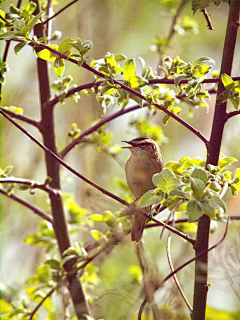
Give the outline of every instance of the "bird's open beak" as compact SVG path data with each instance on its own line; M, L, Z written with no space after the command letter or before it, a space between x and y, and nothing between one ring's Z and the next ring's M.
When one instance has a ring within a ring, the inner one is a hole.
M133 147L133 144L129 141L122 141L120 142L124 142L131 145L129 146L121 147L124 148L128 148L129 149Z

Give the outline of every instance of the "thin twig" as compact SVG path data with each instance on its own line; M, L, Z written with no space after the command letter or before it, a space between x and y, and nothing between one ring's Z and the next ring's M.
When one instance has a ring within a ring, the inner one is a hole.
M9 193L2 189L0 189L0 193L3 194L9 198L12 199L17 202L28 208L34 213L44 219L51 223L53 223L53 221L52 217L44 212L40 209L23 199L19 197L12 193Z
M53 194L55 195L59 193L60 191L51 187L48 185L36 182L37 181L20 178L12 177L8 177L6 178L0 178L0 183L15 184L19 184L29 186L29 187L31 190L35 189L39 189L44 191L48 193L49 194Z
M53 152L49 149L46 147L21 126L7 115L5 113L3 110L0 110L0 113L9 121L20 130L33 141L41 148L52 157L71 172L75 175L89 184L100 191L104 194L129 207L129 203L120 198L112 193L106 190L90 180L85 177L75 170L60 158Z
M46 24L47 23L51 20L57 16L73 4L79 0L74 0L72 1L57 12L52 16L47 19L43 22L42 21L42 25Z
M41 301L34 309L31 313L29 319L30 320L32 320L35 314L46 300L47 298L51 296L54 291L56 290L57 286L56 286L52 288Z
M161 286L175 274L181 270L189 264L197 259L202 256L209 252L218 246L223 242L226 237L228 229L229 221L229 219L228 218L226 225L226 229L224 234L222 238L214 245L207 250L204 251L199 254L193 258L189 260L182 265L176 269L163 279L160 286Z
M62 159L73 147L74 147L81 142L82 139L86 136L97 130L99 128L105 124L125 114L141 108L141 106L140 105L136 105L125 109L122 109L113 114L109 116L108 116L89 128L82 133L81 134L78 138L75 139L64 148L59 154Z
M208 140L197 130L188 123L164 107L157 103L153 103L148 101L146 97L145 97L140 93L124 84L120 81L113 79L113 82L118 85L123 89L138 97L144 101L148 102L149 104L154 106L176 120L188 129L203 141L207 148L208 142ZM32 43L30 42L27 44L33 47L41 48L41 47L50 51L51 52L55 53L57 55L61 58L69 61L77 65L78 65L78 61L61 53L56 50L55 50L48 46L41 43ZM85 62L83 62L82 65L83 68L102 78L106 79L106 75L98 71L91 67ZM19 40L13 39L19 42L23 41Z
M175 273L173 276L173 277L178 290L184 301L190 311L191 312L192 312L192 308L185 295L182 289L178 279ZM168 261L170 268L171 272L174 272L173 264L172 263L170 251L171 237L171 232L169 232L167 243L167 255Z
M174 215L174 214L176 210L180 205L183 201L184 203L184 199L180 199L171 211L167 219L166 218L166 222L165 220L164 222L166 226L170 220L171 216ZM162 230L160 235L160 239L161 239L165 228L165 225ZM172 222L173 223L175 220L172 221Z
M8 22L5 18L2 17L2 15L0 15L0 19L4 21L7 27L11 27L12 25L12 24Z
M225 194L227 192L228 186L228 182L225 180L224 180L222 188L219 194L219 197L222 198Z
M170 231L174 233L184 239L189 242L193 245L195 244L195 240L190 238L189 236L179 231L167 224L152 217L149 217L148 215L148 219L153 221L158 225L164 227Z
M40 127L40 125L39 121L33 119L27 116L13 111L4 107L0 107L4 112L12 117L20 120L25 122L38 128Z
M140 308L139 309L138 316L137 320L141 320L142 319L142 315L144 308L148 301L147 297L145 297L145 298L141 304Z
M182 12L188 1L189 0L182 0L178 8L174 17L173 18L169 33L167 39L168 39L168 43L169 43L173 36L176 32L175 30L175 26L177 22L178 17L179 17Z
M197 259L201 256L205 255L208 251L209 252L218 246L223 242L226 237L228 229L229 222L229 218L227 221L225 232L222 238L214 245L207 250L200 253L200 254L189 260L179 267L173 271L167 276L163 279L158 288L162 287L164 283L168 280L178 272L191 263ZM141 320L141 316L143 312L143 310L148 301L146 297L145 298L143 301L139 310L138 316L138 320Z
M210 30L214 30L214 28L211 21L210 17L206 9L202 9L201 11L203 14L207 22L208 29Z

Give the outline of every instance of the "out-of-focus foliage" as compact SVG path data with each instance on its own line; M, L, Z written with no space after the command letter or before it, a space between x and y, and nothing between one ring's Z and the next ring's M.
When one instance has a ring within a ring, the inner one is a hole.
M163 153L169 151L171 158L162 172L152 178L157 188L146 193L138 202L140 207L152 206L151 215L157 214L159 205L175 211L177 218L189 220L177 225L175 229L194 237L196 230L195 221L205 213L216 222L226 221L228 202L222 199L221 192L226 182L234 197L239 193L240 169L234 173L226 170L226 166L234 163L237 158L221 155L218 165L205 168L206 162L200 158L190 158L187 153L193 149L200 153L198 147L176 126L169 124L170 115L159 116L158 105L175 115L180 115L188 121L194 110L197 117L191 123L199 125L204 111L197 110L198 105L211 109L205 101L210 95L203 81L212 74L211 66L219 57L211 58L199 52L204 45L205 36L192 44L191 37L201 35L202 27L197 21L197 15L200 10L209 6L211 2L220 7L223 1L193 1L192 6L195 16L189 16L189 6L182 16L178 16L172 29L170 25L176 16L178 5L188 1L156 0L156 7L152 7L154 2L139 1L133 16L132 9L124 24L114 23L118 37L111 37L116 43L130 39L131 49L135 49L135 40L141 39L141 47L150 47L155 54L149 58L133 57L110 52L111 48L104 47L104 53L97 52L97 58L92 55L93 50L101 50L90 40L85 40L90 11L93 24L95 18L98 28L94 31L101 45L113 29L103 23L113 20L107 12L107 8L115 6L114 2L82 2L79 10L68 11L53 22L67 26L63 33L55 31L51 39L33 36L33 28L46 18L47 1L41 1L43 11L34 16L36 4L31 1L20 8L12 5L0 14L9 24L0 19L1 41L11 39L14 44L15 59L25 59L23 53L30 46L37 49L37 57L47 61L54 72L51 86L56 114L56 126L61 135L60 144L66 146L66 136L74 143L87 128L95 125L106 116L118 110L124 111L133 104L139 104L140 113L130 119L105 124L85 135L75 161L86 176L92 175L94 180L103 175L102 183L112 191L114 183L123 199L132 201L122 170L123 163L119 139L128 134L150 137L163 146ZM82 280L88 301L99 319L136 319L140 304L139 291L145 292L148 283L152 284L162 319L187 319L188 311L173 288L164 288L166 295L162 298L157 297L159 281L169 272L157 228L146 229L144 239L146 248L155 261L146 258L146 267L140 254L133 254L135 248L127 239L131 226L131 211L125 210L121 206L104 201L105 197L95 197L91 190L84 191L78 180L76 189L63 175L62 179L64 187L72 189L75 195L63 192L64 203L69 232L73 245L60 257L52 224L45 220L29 228L24 209L24 219L17 218L18 210L14 210L9 222L18 221L12 236L24 221L22 233L28 232L24 239L25 244L42 249L42 255L36 251L37 258L32 262L33 267L24 284L24 292L10 284L1 286L0 312L3 319L27 319L37 305L43 305L32 319L59 319L64 312L69 319L76 320L66 287L66 273L63 265L70 260L74 261L79 276ZM226 75L222 75L222 81L226 89L217 102L221 104L229 99L235 109L239 109L239 82ZM25 192L25 197L32 203L35 187L8 183L0 186L8 196ZM178 265L189 258L190 251L185 242L178 239L173 250ZM41 158L30 149L29 156L33 154L32 162L25 165L26 155L24 160L25 174L34 178ZM7 100L16 92L12 89L4 100L6 111L25 116L25 101L15 107ZM240 314L223 312L208 308L207 319L237 319ZM18 97L30 99L32 81L30 76L25 76L28 83ZM19 176L8 163L0 172L1 178ZM181 44L170 57L168 51L173 50L173 34L180 42L189 41L188 48L181 49ZM0 60L0 82L4 84L8 69L7 63ZM152 22L161 29L151 31L151 39L143 38L143 32ZM181 277L190 298L192 293L189 283L189 268ZM25 142L20 141L20 150L13 155L11 162L19 162ZM194 50L193 62L186 62L184 57L188 49ZM38 204L50 213L49 202L39 197ZM122 1L117 3L117 16L125 15ZM81 87L86 69L91 75L91 80L86 80L87 85ZM38 108L35 97L29 108L32 113ZM96 10L106 9L102 17L106 21L100 21ZM69 97L77 104L73 107L80 112L75 116ZM7 149L12 149L13 143L6 138ZM72 34L76 23L79 28L76 36ZM166 220L167 214L159 214L159 220ZM112 169L112 158L120 167ZM59 296L63 302L64 309L59 308ZM30 58L26 65L29 69L33 69ZM71 67L77 70L74 75L68 73ZM141 14L149 14L145 23ZM22 83L14 83L17 92ZM78 22L70 23L75 14ZM97 35L103 25L103 36ZM160 127L160 119L168 127ZM147 315L143 315L141 319L152 319ZM220 75L213 71L212 76L216 78ZM222 25L220 17L216 26ZM178 156L183 152L187 154L183 157ZM85 201L87 207L79 205ZM181 160L172 161L176 156ZM137 19L141 23L135 25ZM44 185L49 183L46 178ZM215 90L215 84L210 89Z

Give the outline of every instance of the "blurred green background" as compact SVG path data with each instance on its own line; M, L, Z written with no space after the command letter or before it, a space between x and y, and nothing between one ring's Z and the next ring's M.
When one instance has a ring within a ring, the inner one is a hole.
M94 46L89 54L89 58L100 59L108 52L116 54L123 53L129 58L141 57L156 71L160 56L152 50L155 37L163 38L168 35L173 16L180 1L134 0L84 0L76 3L53 21L53 30L62 31L62 38L78 38L92 41ZM40 218L1 195L1 278L4 284L18 290L29 275L34 273L39 262L43 259L44 249L23 244L23 239L30 233L36 233ZM132 266L139 265L134 254L134 246L128 238L124 244L115 248L111 253L103 255L94 263L100 268L99 275L100 279L95 290L104 319L130 319L129 315L137 311L139 295L139 287L138 282L130 271ZM182 60L192 62L202 56L208 56L215 60L214 70L220 68L229 6L225 3L219 8L211 5L208 10L214 27L214 31L208 30L203 14L197 11L193 16L190 1L183 12L182 16L190 16L196 23L195 34L184 31L182 35L175 34L165 55L175 58L178 54ZM31 48L25 48L16 56L11 46L8 59L9 71L6 75L6 82L3 88L2 106L15 106L23 108L25 114L38 120L40 116L38 90L36 71L36 59ZM210 289L208 301L210 307L223 311L235 311L239 306L239 287L237 286L238 297L234 292L232 282L225 279L233 277L231 271L238 272L238 280L233 278L235 285L239 282L239 267L232 256L239 255L234 237L239 237L239 231L234 230L234 234L230 234L222 246L210 254ZM19 131L1 118L1 166L14 165L13 175L43 182L45 178L43 152ZM126 184L123 162L124 164L130 152L123 150L118 156L118 162L103 153L99 153L94 146L81 147L77 146L67 156L64 160L86 176L110 191L122 196L125 194L116 181L120 180ZM104 117L101 106L92 95L88 97L81 95L81 100L76 104L68 98L64 105L59 104L55 107L57 140L60 151L69 142L68 131L74 121L83 132L97 119ZM203 144L190 132L171 118L167 126L162 125L163 114L158 112L151 122L161 126L166 138L161 146L162 153L165 161L177 161L184 156L205 158L206 152ZM106 209L121 210L121 205L108 199L63 169L62 174L62 183L64 191L73 193L78 204L94 213L99 213ZM156 263L163 278L169 271L165 251L166 235L160 242L158 230L149 229L144 232L145 247L151 259ZM146 108L121 117L105 126L113 133L113 143L122 146L121 141L135 138L138 132L128 124L139 117L145 120L147 113ZM209 113L206 108L191 109L192 117L189 116L189 107L185 106L180 116L209 138L215 101L214 95L209 102ZM225 155L240 158L239 139L240 129L238 117L233 117L225 127L222 151ZM184 243L173 237L172 246L173 263L175 267L194 255L192 250ZM71 74L78 85L93 81L92 74L70 63L66 63L65 75ZM159 293L165 304L170 304L187 312L180 298L173 294L174 289L169 283L164 291ZM178 274L190 300L193 288L193 265ZM28 191L18 193L48 212L48 205L44 194L39 191L32 195ZM227 194L229 215L239 214L239 197L233 198ZM211 238L211 244L215 243L222 235L226 226L220 223ZM232 76L240 76L240 56L236 54ZM35 137L40 138L39 134L33 127L23 124ZM82 241L90 237L85 234L80 234L74 241ZM67 1L61 1L53 8L56 13ZM56 76L50 67L51 82L56 81ZM107 110L107 115L117 111L117 106ZM5 1L2 9L9 7L10 1ZM1 54L5 48L1 41ZM119 315L115 316L117 307ZM240 46L238 42L236 53Z

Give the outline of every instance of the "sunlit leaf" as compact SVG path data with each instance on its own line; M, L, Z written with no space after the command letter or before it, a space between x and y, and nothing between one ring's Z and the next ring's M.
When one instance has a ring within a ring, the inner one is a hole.
M136 75L136 70L135 63L134 59L129 59L131 60L126 61L122 68L122 69L124 73L123 75L124 79L129 81L132 76Z

